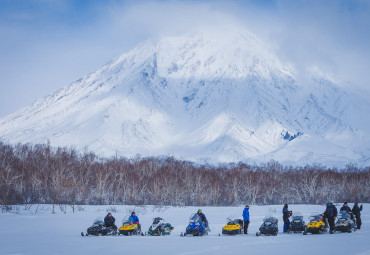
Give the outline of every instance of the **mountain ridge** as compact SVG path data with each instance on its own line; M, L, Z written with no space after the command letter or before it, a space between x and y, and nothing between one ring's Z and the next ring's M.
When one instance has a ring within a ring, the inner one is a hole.
M248 33L230 33L223 34L194 34L177 36L157 37L140 44L135 48L111 61L95 72L88 75L23 109L0 120L0 138L12 142L43 142L47 140L56 145L74 145L79 148L86 147L106 156L119 153L125 156L144 155L169 155L192 160L204 160L212 162L265 161L270 159L299 164L312 162L325 163L325 155L315 153L320 146L325 148L325 144L330 144L330 158L338 158L338 164L354 162L369 164L370 160L363 157L370 149L365 144L369 131L354 127L346 120L360 109L351 102L358 99L327 78L316 74L311 79L308 85L298 81L290 68L282 64L255 36ZM303 149L292 144L309 143L312 139L314 146ZM358 116L370 117L363 108ZM363 142L358 146L351 143L354 138ZM349 138L340 140L340 136Z

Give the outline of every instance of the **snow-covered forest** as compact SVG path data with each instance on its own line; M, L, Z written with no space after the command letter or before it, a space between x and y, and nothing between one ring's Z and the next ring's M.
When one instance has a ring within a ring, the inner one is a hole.
M40 145L11 145L0 143L0 200L3 211L15 204L33 204L42 203L72 205L85 204L142 204L187 206L192 205L215 206L224 206L246 204L259 204L306 203L315 204L329 201L370 202L370 167L360 169L353 166L348 166L342 169L329 169L321 166L289 167L273 162L257 166L251 166L243 163L213 166L209 165L201 165L168 157L144 158L138 157L130 159L115 157L107 159L103 159L90 152L79 152L72 148L62 147L52 147L48 144Z

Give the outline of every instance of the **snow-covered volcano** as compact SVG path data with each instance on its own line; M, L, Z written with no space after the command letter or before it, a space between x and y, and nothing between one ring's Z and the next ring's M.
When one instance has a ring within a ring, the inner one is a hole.
M31 106L23 109L0 120L0 138L11 143L21 142L44 143L49 140L52 145L73 146L87 148L105 156L119 154L124 156L145 155L169 155L192 160L208 160L212 162L230 162L244 160L251 162L267 161L271 159L293 164L322 163L332 165L340 165L352 162L362 165L370 163L370 144L368 136L370 132L369 98L365 95L347 91L317 71L312 73L307 81L299 81L292 70L281 63L271 51L253 35L246 31L190 34L179 36L153 38L143 43L104 66L95 72L48 96L37 101Z

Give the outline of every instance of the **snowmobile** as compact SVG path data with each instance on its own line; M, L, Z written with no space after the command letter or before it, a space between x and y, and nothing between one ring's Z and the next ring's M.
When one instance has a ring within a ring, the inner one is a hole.
M185 236L189 235L196 236L201 236L208 235L208 232L209 228L205 226L205 225L204 221L203 223L200 217L197 213L195 213L191 215L189 219L189 224L186 229L185 234L182 233L181 236Z
M240 219L235 219L233 220L229 218L227 219L227 223L222 229L222 234L225 235L230 235L243 234L244 232L243 228L243 224L244 222Z
M305 228L303 234L306 235L308 234L306 233L319 234L327 232L328 226L324 221L322 215L317 213L313 213L309 218L310 221Z
M163 221L165 220L159 217L157 217L153 219L153 222L149 229L147 233L147 235L155 236L166 235L170 235L172 230L175 228L170 225L172 224L166 223Z
M301 213L297 212L292 215L292 218L289 229L288 228L288 233L294 232L295 233L302 232L304 231L306 226L305 227L305 222Z
M117 235L117 228L114 224L114 226L108 226L108 227L104 225L104 221L103 221L99 218L95 220L92 226L87 229L86 236L91 235L99 236L112 235ZM81 231L81 236L85 236L86 235L82 232Z
M130 216L126 216L122 221L122 226L118 229L119 233L117 234L121 234L126 236L131 235L141 235L141 225L130 222L129 217L130 219Z
M343 210L339 212L341 216L340 216L335 224L335 231L346 232L351 233L352 231L356 231L357 227L356 223L353 219L352 221L350 214L347 211Z
M260 236L261 234L268 235L272 235L276 236L278 233L278 219L275 219L277 218L270 216L268 216L264 218L263 223L259 229L259 232L256 233L256 236Z

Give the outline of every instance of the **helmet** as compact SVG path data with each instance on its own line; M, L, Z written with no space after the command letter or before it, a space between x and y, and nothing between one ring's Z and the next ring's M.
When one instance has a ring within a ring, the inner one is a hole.
M200 209L198 209L197 213L202 213L202 210Z
M135 213L136 212L132 212L131 215L134 215Z

